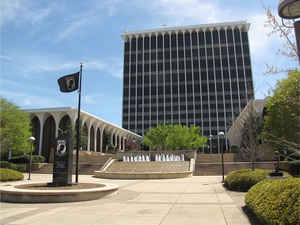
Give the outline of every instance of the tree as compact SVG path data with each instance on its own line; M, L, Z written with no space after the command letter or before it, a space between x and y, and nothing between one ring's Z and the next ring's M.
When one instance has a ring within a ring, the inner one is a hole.
M200 128L198 127L192 126L189 128L185 126L179 125L169 126L171 125L160 125L155 128L151 128L144 138L144 144L148 146L154 150L167 150L165 149L172 150L187 150L198 149L206 144L206 138L200 135Z
M271 9L267 7L265 7L266 14L267 16L267 20L265 24L265 26L271 28L271 32L268 35L270 36L275 35L279 37L283 42L283 46L277 50L277 55L280 55L286 57L291 60L295 62L295 67L298 62L297 48L295 40L294 29L293 23L291 20L287 20L281 21L273 14ZM272 65L266 64L268 70L264 73L267 74L275 74L283 72L287 72L293 70L295 70L295 68L279 68L279 67Z
M19 107L3 98L0 98L0 143L1 155L3 156L7 155L10 150L14 155L30 152L30 144L29 139L31 135L31 125L29 115L23 111L19 109Z
M171 128L171 126L170 125L166 125L162 124L157 127L153 127L148 131L144 137L144 144L148 146L151 150L162 150L166 149L166 140L168 135L169 135Z
M264 129L264 137L272 146L274 150L280 151L284 150L295 155L300 156L300 72L291 72L288 74L288 78L282 80L277 83L277 87L274 91L274 95L267 100L266 109L267 109L265 118Z

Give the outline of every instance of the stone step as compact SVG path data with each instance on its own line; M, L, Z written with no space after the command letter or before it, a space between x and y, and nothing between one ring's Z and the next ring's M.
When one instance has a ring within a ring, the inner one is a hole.
M152 172L180 172L189 171L189 164L191 164L187 161L181 162L127 162L115 161L104 171L107 172L126 172L130 173L137 172L135 173Z
M194 176L198 176L217 175L221 175L222 173L222 167L221 163L196 163L195 165L195 169L193 173ZM224 170L225 174L227 174L235 170L246 169L251 168L251 163L249 162L225 162L224 165ZM255 164L255 168L260 169L266 169L273 170L274 166L273 162L258 162Z

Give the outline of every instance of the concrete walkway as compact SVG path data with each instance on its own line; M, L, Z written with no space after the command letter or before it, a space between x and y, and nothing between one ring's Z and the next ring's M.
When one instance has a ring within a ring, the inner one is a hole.
M203 176L179 179L159 180L109 180L94 178L88 175L83 175L79 177L79 182L111 183L120 185L119 193L97 200L84 202L70 203L44 204L26 204L0 203L0 225L7 225L75 225L79 224L86 225L195 225L249 225L250 223L247 218L243 213L240 206L242 194L237 200L231 197L231 194L225 190L220 182L222 177L216 176ZM33 174L31 182L51 182L52 175L38 174ZM21 182L16 182L0 183L0 186L9 184L30 183L26 180Z

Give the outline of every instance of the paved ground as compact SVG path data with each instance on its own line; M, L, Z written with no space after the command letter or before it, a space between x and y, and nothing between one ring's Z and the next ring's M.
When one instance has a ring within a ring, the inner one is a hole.
M225 191L220 182L222 177L216 176L203 176L179 179L161 180L109 180L94 178L88 175L81 175L79 181L83 182L110 183L119 185L120 189L118 193L98 200L84 202L70 203L46 204L24 204L0 203L0 225L62 225L70 224L75 225L79 224L90 225L195 225L249 225L250 223L240 208L243 204L243 194L236 195L231 192ZM52 175L38 174L33 174L31 182L51 182ZM12 182L15 183L25 183L29 182L26 180L21 182ZM0 183L0 186L8 184L6 183Z

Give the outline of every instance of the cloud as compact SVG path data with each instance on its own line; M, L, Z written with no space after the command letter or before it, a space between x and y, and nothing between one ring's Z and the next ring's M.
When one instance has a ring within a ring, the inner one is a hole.
M19 69L23 70L24 74L40 73L53 72L60 72L70 71L78 69L80 65L79 63L82 61L84 70L100 71L117 78L122 78L123 69L122 64L122 59L117 57L113 57L107 58L101 60L97 59L97 60L92 59L67 61L62 59L58 61L55 57L31 56L32 57L26 56L26 60L29 60L30 63L22 63L22 67ZM34 64L31 62L35 62Z
M12 58L8 56L2 55L0 55L0 60L7 61L12 61Z
M87 94L85 97L85 104L99 104L100 100L98 100L104 97L104 94L100 93L96 93L98 94Z
M47 17L55 10L56 6L53 4L46 8L38 8L38 7L34 5L34 1L28 0L1 0L0 3L1 10L0 19L0 27L10 23L26 23L28 22L32 24L40 23L42 21Z
M84 17L79 19L68 23L62 32L59 33L56 38L55 41L58 42L62 40L70 38L72 35L74 33L80 29L83 26L91 22L90 19L92 18L88 18Z
M39 95L35 95L24 93L9 91L4 91L0 90L0 96L5 98L10 101L12 101L16 104L23 108L37 107L42 108L51 106L52 107L60 107L66 105L61 102L55 98L47 97Z

